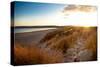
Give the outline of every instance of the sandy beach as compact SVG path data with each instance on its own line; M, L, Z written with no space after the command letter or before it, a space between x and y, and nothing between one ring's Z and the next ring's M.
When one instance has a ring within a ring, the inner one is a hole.
M25 44L28 45L32 45L32 43L36 43L37 44L43 37L44 39L44 36L48 33L52 31L55 31L57 29L51 29L51 30L37 31L30 32L20 33L15 33L15 42L22 43L25 45Z

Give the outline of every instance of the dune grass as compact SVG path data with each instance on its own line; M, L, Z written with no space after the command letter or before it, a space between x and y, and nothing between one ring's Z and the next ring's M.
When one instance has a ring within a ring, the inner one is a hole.
M54 63L58 63L63 62L63 54L59 52L55 51L49 51L44 48L44 49L39 48L35 46L25 47L27 46L23 47L19 45L16 45L14 48L14 61L15 65L20 65L33 64L43 64Z

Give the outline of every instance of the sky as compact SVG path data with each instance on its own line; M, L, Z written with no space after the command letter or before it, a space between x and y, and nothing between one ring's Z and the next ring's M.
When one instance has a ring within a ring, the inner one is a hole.
M97 8L94 6L89 6L85 5L87 6L81 5L71 5L61 4L45 3L29 2L15 2L14 9L14 17L12 18L14 21L14 26L35 26L50 25L56 25L60 26L64 25L63 26L67 25L88 26L96 26L97 24Z

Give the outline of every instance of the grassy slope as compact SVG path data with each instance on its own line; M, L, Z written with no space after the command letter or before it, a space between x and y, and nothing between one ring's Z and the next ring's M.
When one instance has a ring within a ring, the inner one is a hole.
M42 38L40 40L37 44L32 42L31 45L27 44L30 46L23 46L21 45L22 43L15 41L18 43L15 43L14 51L15 63L16 65L31 64L40 64L53 63L68 62L79 61L83 61L96 60L96 57L97 53L96 55L97 50L96 52L97 46L97 40L96 36L97 38L96 28L92 27L91 28L77 27L65 27L63 28L57 29L57 30L46 33L46 35Z

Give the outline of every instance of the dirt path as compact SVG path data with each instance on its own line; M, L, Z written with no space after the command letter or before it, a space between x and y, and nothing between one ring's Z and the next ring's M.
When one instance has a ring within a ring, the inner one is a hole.
M69 48L66 53L67 53L65 59L66 57L65 61L69 62L76 61L74 62L80 61L84 61L91 60L93 54L92 51L91 51L87 49L86 48L86 41L81 37L79 37L76 41L76 43L75 43L73 48Z

